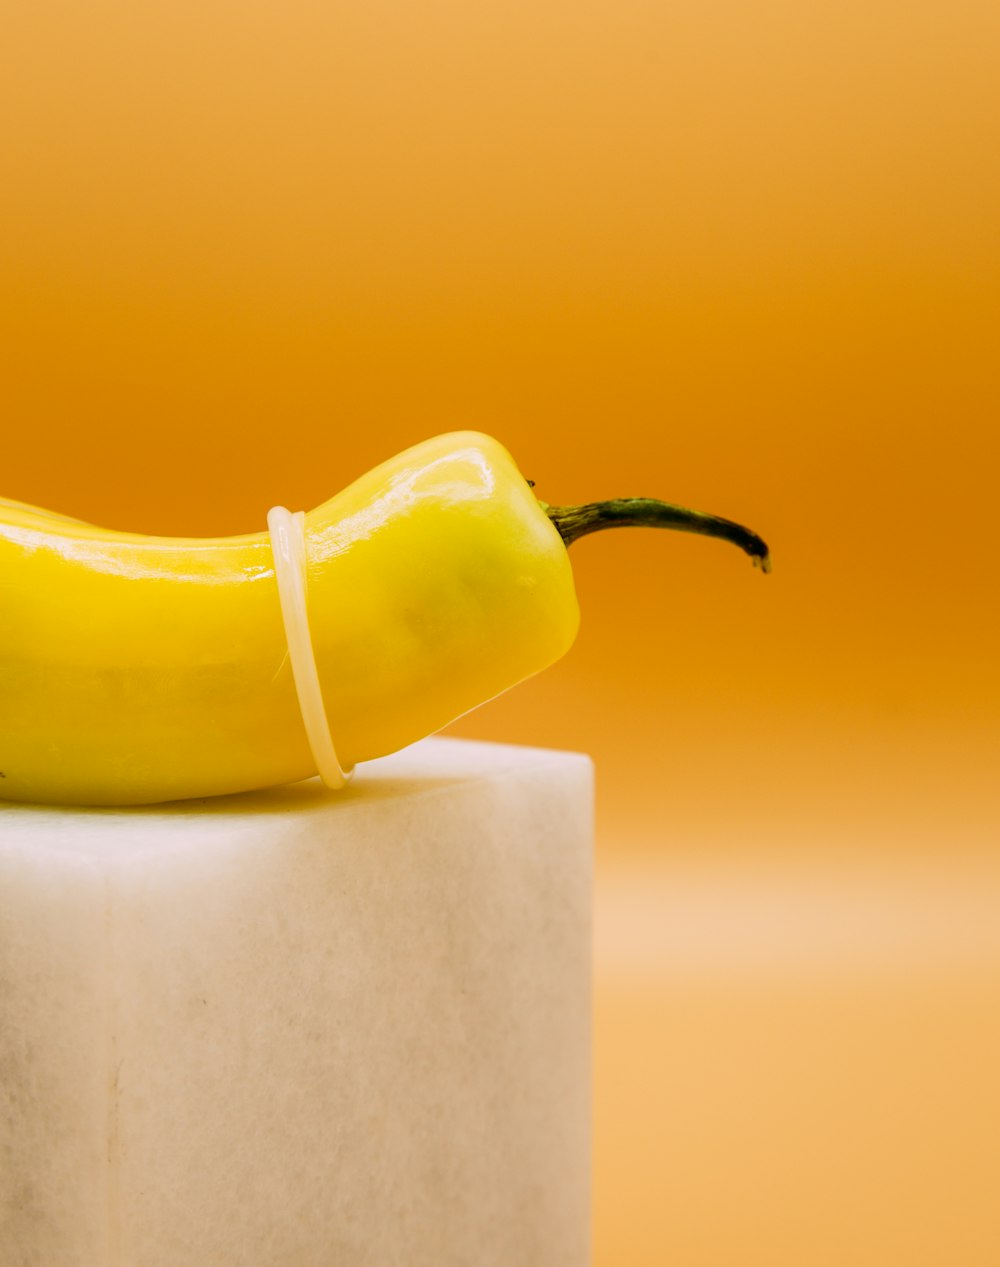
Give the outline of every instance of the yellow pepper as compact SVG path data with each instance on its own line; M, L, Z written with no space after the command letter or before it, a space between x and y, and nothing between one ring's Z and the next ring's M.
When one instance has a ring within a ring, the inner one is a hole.
M315 772L292 679L268 533L209 539L151 537L103 529L16 502L0 502L0 798L53 803L123 805L223 794L304 779ZM566 545L581 534L621 523L650 523L726 537L766 565L767 549L757 536L729 522L641 499L562 509L540 503L504 448L488 436L466 431L433 438L382 464L305 516L308 611L323 697L339 757L345 767L404 747L546 667L569 650L580 618Z

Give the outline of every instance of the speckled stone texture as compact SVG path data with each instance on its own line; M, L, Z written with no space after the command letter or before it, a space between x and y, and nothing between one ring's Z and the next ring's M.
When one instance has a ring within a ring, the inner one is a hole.
M435 739L361 768L345 793L331 794L312 781L264 793L141 810L86 811L0 805L0 1267L585 1267L589 1254L591 764L580 755Z

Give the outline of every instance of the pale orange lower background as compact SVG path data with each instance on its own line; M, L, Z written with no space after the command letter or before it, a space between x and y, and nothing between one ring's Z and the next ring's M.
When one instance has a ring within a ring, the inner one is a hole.
M298 1L14 0L0 49L0 494L135 531L200 534L262 530L270 504L311 507L390 454L435 432L475 426L499 437L550 503L649 493L747 521L773 544L773 577L719 543L650 533L606 534L572 547L584 624L562 663L455 725L453 733L590 751L598 770L595 1218L598 1267L996 1267L1000 1262L1000 1011L999 885L1000 629L996 527L1000 462L1000 10L989 0L674 0Z
M600 870L597 896L595 1258L598 1267L745 1267L939 1266L994 1267L1000 1260L1000 1207L998 1203L1000 1116L1000 870L995 863L943 863L914 868L863 862L762 866L750 850L741 865L723 868L703 862L609 865Z

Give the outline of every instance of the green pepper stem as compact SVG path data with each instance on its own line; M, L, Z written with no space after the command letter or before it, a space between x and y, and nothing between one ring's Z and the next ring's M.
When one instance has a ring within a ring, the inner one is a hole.
M765 574L771 570L770 552L762 538L744 526L723 518L673 505L652 498L624 498L567 507L551 506L542 503L542 507L559 532L567 548L580 537L603 529L631 526L671 529L726 540L744 550Z

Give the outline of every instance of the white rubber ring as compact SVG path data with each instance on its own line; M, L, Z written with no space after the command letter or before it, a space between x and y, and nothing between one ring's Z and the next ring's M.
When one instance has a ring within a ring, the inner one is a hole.
M267 518L282 616L292 673L307 740L319 775L325 785L333 789L343 788L353 773L353 767L347 770L341 766L333 742L322 694L308 619L306 592L305 516L303 512L291 513L285 507L277 506L269 510Z

